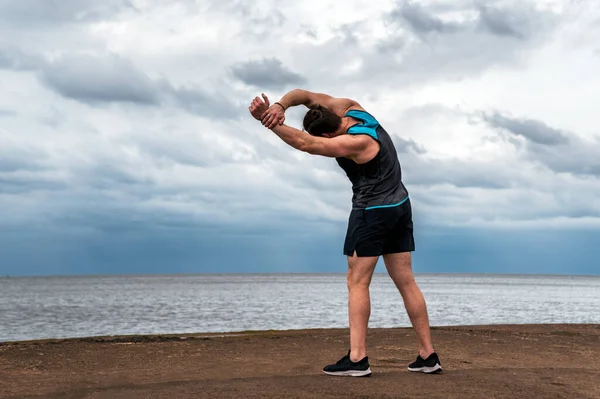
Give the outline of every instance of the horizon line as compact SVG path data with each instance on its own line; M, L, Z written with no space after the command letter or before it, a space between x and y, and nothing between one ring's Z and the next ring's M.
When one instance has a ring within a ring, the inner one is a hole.
M295 275L299 276L318 275L346 275L346 272L234 272L212 273L197 272L195 273L127 273L121 274L117 273L99 274L79 274L75 273L67 274L36 274L14 275L6 274L0 275L0 280L4 279L19 278L61 278L84 277L179 277L202 276L240 276ZM480 276L531 277L585 277L600 278L600 274L557 273L500 273L496 272L492 273L488 272L413 272L415 276L437 276L441 275L452 276L471 276L475 275ZM373 275L388 275L387 271L375 271Z

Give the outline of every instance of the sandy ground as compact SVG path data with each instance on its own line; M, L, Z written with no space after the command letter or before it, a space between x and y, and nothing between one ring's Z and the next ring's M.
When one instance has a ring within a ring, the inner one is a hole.
M135 398L460 398L600 398L600 325L566 325L524 326L506 326L433 328L432 334L445 371L438 375L411 374L406 367L416 356L415 337L411 329L374 329L369 331L369 356L373 375L369 378L335 377L323 374L321 370L325 364L336 361L347 352L347 330L276 331L234 334L197 334L193 335L114 337L11 343L0 344L0 398L90 399Z

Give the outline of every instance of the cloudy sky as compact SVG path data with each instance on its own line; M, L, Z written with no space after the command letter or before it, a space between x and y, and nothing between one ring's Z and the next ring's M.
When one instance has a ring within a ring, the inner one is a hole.
M415 272L555 273L598 274L600 231L600 2L589 0L429 0L425 1L309 0L294 2L223 0L0 0L0 274L163 273L230 272L344 272L342 248L351 196L351 185L334 160L296 152L251 118L246 110L252 98L264 91L274 102L290 89L301 88L357 99L394 137L413 207L416 229ZM288 122L297 127L305 111L301 107L288 111Z

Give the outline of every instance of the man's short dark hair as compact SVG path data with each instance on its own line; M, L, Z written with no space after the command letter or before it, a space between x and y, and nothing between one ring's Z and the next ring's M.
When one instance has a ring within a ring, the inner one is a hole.
M341 124L342 120L339 116L323 106L320 105L310 106L309 110L306 114L303 121L303 126L305 131L314 136L321 136L325 133L333 133L338 129Z

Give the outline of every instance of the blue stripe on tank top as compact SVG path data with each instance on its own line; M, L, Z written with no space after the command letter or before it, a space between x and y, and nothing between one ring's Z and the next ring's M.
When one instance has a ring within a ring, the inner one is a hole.
M375 118L368 113L364 111L358 110L351 110L346 113L346 116L350 116L354 118L360 119L372 125L378 125L379 123Z
M346 113L346 115L363 121L363 123L352 126L347 131L348 134L365 134L369 135L375 139L378 140L377 128L379 125L378 121L369 114L363 111L357 110L351 110Z
M373 206L365 208L365 210L375 209L382 208L387 208L399 206L406 202L409 198L410 197L406 197L405 199L398 203L394 204L385 205Z

